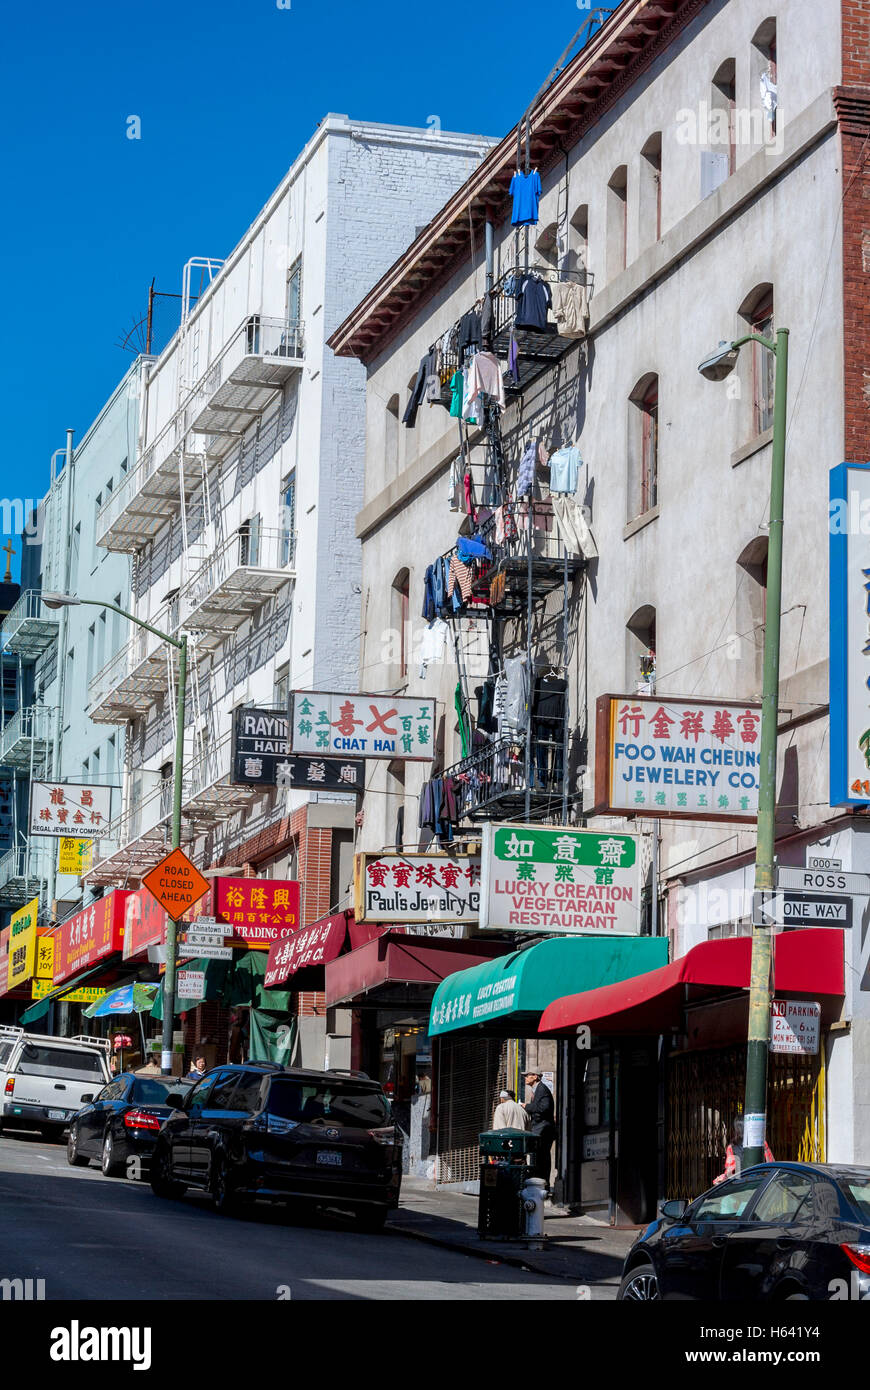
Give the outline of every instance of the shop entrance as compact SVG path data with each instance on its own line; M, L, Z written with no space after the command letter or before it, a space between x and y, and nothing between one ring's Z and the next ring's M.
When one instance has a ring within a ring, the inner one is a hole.
M667 1060L665 1197L691 1199L710 1186L724 1168L728 1131L733 1119L742 1113L745 1087L746 1044L724 1048L671 1054ZM825 1071L823 1042L818 1056L771 1054L769 1060L768 1118L768 1141L776 1159L812 1162L825 1162Z

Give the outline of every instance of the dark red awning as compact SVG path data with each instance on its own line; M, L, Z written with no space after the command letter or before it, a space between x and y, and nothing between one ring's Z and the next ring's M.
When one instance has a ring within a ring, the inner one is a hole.
M573 1032L583 1023L597 1033L634 1033L657 1034L681 1027L684 1003L707 996L750 988L751 937L737 937L700 943L673 963L620 982L557 999L542 1014L539 1033ZM779 994L810 998L844 994L844 933L838 929L802 929L774 936L775 991Z
M425 937L390 930L329 964L326 970L326 1006L365 1000L389 985L415 985L420 1002L428 1001L438 984L450 974L473 967L510 949L506 944L488 941Z

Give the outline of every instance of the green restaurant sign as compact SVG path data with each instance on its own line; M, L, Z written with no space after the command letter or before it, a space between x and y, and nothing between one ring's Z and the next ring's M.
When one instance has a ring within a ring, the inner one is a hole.
M484 827L480 924L482 930L550 932L580 935L632 935L640 933L640 885L639 842L638 835L519 824L489 824Z

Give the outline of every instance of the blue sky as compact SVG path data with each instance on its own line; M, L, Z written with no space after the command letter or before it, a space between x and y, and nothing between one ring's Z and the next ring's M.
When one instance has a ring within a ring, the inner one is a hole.
M338 0L275 0L150 0L146 5L94 0L82 6L45 0L38 5L17 4L4 15L5 69L0 86L6 214L3 220L4 331L0 336L0 370L8 412L0 463L0 495L38 498L46 491L50 453L63 444L67 425L80 437L133 359L116 345L145 311L152 276L158 290L179 292L183 263L192 255L226 256L328 110L357 118L423 127L436 114L443 128L500 136L513 125L585 18L575 0L503 0L497 5L444 6L385 0L367 4ZM141 140L127 139L128 117L141 119Z

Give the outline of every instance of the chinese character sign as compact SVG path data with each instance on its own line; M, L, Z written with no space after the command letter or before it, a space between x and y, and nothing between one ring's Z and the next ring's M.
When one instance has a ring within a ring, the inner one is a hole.
M286 761L288 749L287 732L288 724L287 711L246 707L235 710L233 716L232 768L231 782L238 785L276 786L277 782L277 768Z
M870 464L843 463L830 470L829 539L830 640L829 659L830 737L830 805L862 805L870 802Z
M673 700L664 696L606 696L597 701L595 808L599 814L610 811L660 817L688 816L697 819L754 820L757 814L760 779L761 706L749 702Z
M435 725L435 701L388 696L295 691L292 700L292 748L294 753L322 756L432 761Z
M30 833L34 835L96 839L106 836L111 819L112 787L101 785L90 786L81 784L32 782L30 804Z
M122 890L115 890L107 896L94 902L61 924L55 935L55 952L54 983L58 984L122 947L124 920L124 905L128 894Z
M309 927L304 927L270 946L264 979L264 989L278 988L299 970L308 966L324 965L338 956L344 946L347 934L347 916L343 913L323 918Z
M480 859L476 857L439 855L399 855L387 853L357 855L355 865L355 920L404 923L439 921L458 922L477 922L480 909Z
M125 960L134 958L146 953L149 946L162 944L165 939L167 912L143 886L139 890L127 893L124 908L124 925L123 956Z
M483 872L480 915L480 929L507 931L531 931L581 935L628 935L640 932L640 889L638 837L631 834L602 833L565 827L487 824L483 828Z
M6 988L10 990L24 983L35 974L36 965L38 896L11 916Z
M93 855L93 840L86 838L75 838L61 837L58 843L58 873L72 875L79 877L90 868Z
M61 997L63 1003L91 1004L101 1001L109 991L100 987L83 986L77 989L72 989ZM36 1001L44 998L52 992L54 986L51 980L35 978L32 982L32 999Z
M210 897L211 907L204 906L203 911L215 916L218 922L226 925L233 935L241 939L250 947L266 948L298 928L300 921L300 885L298 881L267 879L222 877L213 881Z

